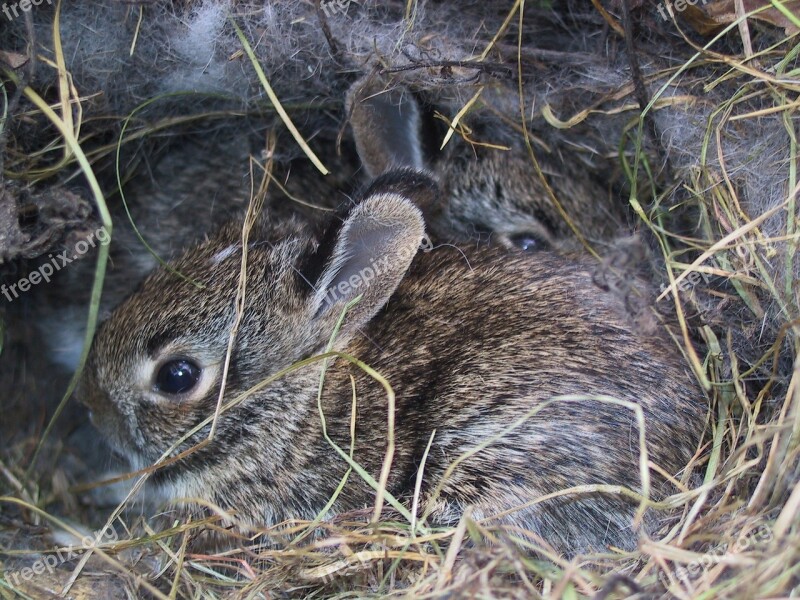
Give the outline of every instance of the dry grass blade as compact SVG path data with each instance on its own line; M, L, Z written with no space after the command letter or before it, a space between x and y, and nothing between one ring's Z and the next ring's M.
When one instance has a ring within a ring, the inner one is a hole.
M231 17L231 22L256 72L263 87L275 109L283 122L305 154L323 175L327 175L329 172L307 143L295 126L278 98L269 83L245 35Z

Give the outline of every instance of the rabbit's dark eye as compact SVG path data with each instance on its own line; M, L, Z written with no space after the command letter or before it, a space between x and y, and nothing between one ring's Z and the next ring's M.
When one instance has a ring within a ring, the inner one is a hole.
M192 361L185 359L176 359L163 364L160 368L156 377L155 386L158 391L168 394L178 394L186 392L192 389L198 383L201 373L200 367Z
M530 232L520 232L509 237L509 241L516 247L524 251L529 252L549 249L549 243L538 236Z

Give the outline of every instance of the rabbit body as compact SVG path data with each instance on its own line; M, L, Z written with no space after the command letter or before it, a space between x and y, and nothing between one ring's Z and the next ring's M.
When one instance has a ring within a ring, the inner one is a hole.
M244 312L230 363L224 403L240 398L221 413L212 443L155 472L152 480L170 497L201 498L236 514L245 524L270 525L288 518L314 518L326 504L348 469L324 436L317 398L323 366L321 360L284 374L241 399L242 394L291 365L331 348L362 361L385 378L395 391L394 452L387 490L409 506L419 468L423 468L421 505L436 523L454 523L468 505L477 519L495 516L540 536L564 553L636 544L631 522L636 504L619 495L584 492L536 503L541 496L577 485L610 484L641 490L638 422L630 407L587 396L606 395L640 406L645 418L648 458L670 474L677 474L694 453L703 424L702 397L672 340L662 333L646 338L634 331L621 300L596 288L589 266L546 252L522 254L489 247L443 247L416 253L425 231L421 214L411 201L424 195L424 175L390 173L378 179L341 223L336 220L320 235L298 220L261 218L249 238ZM158 268L98 331L78 395L92 410L94 423L140 468L152 464L186 433L214 414L229 337L242 258L240 224L230 223L174 263L175 269L204 286L203 290ZM389 409L385 387L342 354L327 365L320 403L329 437L343 450L354 446L354 459L377 479L387 450ZM374 501L374 491L353 473L331 509L333 513L366 506ZM208 436L208 423L171 451L183 451ZM494 437L491 444L461 461L445 479L449 464ZM583 400L549 400L562 394L581 394ZM354 299L336 336L336 324L348 302ZM355 394L355 440L349 434ZM424 466L421 457L433 436ZM426 193L438 193L431 180Z

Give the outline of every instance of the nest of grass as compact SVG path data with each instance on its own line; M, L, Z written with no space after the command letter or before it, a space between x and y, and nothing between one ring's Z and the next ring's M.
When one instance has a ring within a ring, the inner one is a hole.
M618 551L566 560L552 552L544 540L464 516L455 528L423 527L406 513L387 508L340 515L324 521L283 523L273 528L244 535L225 525L236 519L213 507L196 517L162 515L160 528L126 500L110 516L91 514L68 500L99 484L70 487L62 470L42 466L41 455L60 451L48 438L74 387L68 384L64 399L40 435L3 449L0 471L0 594L3 598L96 597L214 598L345 597L619 598L623 597L738 598L796 597L800 588L800 369L794 368L800 310L792 267L797 240L797 71L788 69L799 48L795 37L784 40L785 73L767 69L773 55L747 56L747 29L739 27L744 49L742 56L722 55L702 47L673 73L693 72L702 63L704 73L717 73L703 83L708 90L723 83L738 92L713 109L720 118L708 124L704 147L722 147L718 140L731 120L756 120L764 114L783 114L791 144L785 175L790 192L784 205L748 215L724 165L699 160L687 176L656 183L644 153L635 150L647 136L648 117L662 102L695 103L698 98L651 98L630 132L632 152L623 152L629 178L630 202L662 251L670 284L659 301L669 302L681 325L687 360L709 392L708 433L681 481L673 481L681 491L652 507L665 515L664 526L654 540L643 536L636 552ZM87 100L72 86L62 56L56 67L63 75L59 106L49 106L32 88L20 87L12 94L3 93L4 115L14 112L23 94L32 107L16 118L46 119L52 124L52 142L39 150L5 147L4 176L37 183L78 168L86 176L102 221L108 220L104 194L94 171L118 151L117 142L96 143L97 128L82 122L80 107ZM771 335L762 356L740 358L734 340L743 325L766 322ZM117 118L130 126L122 138L126 144L186 124L180 117L172 117L154 124ZM693 235L670 230L664 206L680 190L684 210L697 217ZM709 285L708 300L681 293L681 283L699 272L731 283L724 291ZM710 300L735 317L698 328L689 317ZM209 535L232 542L233 549L202 554L194 549ZM765 236L761 225L780 211L787 217L779 236ZM764 258L781 243L785 267L778 273ZM613 29L625 27L596 3ZM64 230L55 227L41 233L54 239ZM203 114L190 119L226 118L232 115ZM699 335L704 341L702 352L690 341ZM759 368L770 376L752 381ZM739 109L758 101L759 111ZM12 71L6 70L7 85L16 79ZM97 319L97 304L93 305L89 322ZM350 477L362 476L355 465ZM99 272L106 258L101 252Z

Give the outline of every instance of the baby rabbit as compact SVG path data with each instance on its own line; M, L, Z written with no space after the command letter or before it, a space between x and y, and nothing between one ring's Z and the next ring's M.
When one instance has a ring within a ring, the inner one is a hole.
M640 406L645 418L648 459L673 476L691 459L703 427L702 395L672 341L663 333L645 339L631 331L621 301L596 289L587 266L544 251L533 255L486 247L441 247L417 254L426 229L419 206L438 194L436 184L423 174L395 170L379 177L341 220L333 219L319 235L302 221L260 219L250 235L244 310L227 377L223 410L212 443L154 472L150 480L170 498L197 498L234 512L244 525L270 525L289 518L313 519L329 501L347 469L324 437L317 401L324 364L318 360L252 389L293 364L331 349L361 360L383 376L395 390L394 455L386 489L410 507L418 471L422 469L421 505L431 523L454 524L468 505L476 518L497 519L540 536L564 554L636 544L632 521L636 503L622 495L582 492L536 502L543 496L575 485L610 484L640 490L638 425L631 409L587 396L605 394ZM93 422L137 468L152 464L187 432L214 414L231 327L242 256L241 224L229 223L173 263L177 270L204 286L201 290L160 267L99 329L77 395L92 411ZM327 365L320 401L328 435L342 449L354 448L354 459L377 480L387 448L387 393L383 386L342 354ZM372 488L353 472L330 513L369 506L375 499ZM173 449L173 456L208 437L208 423ZM495 441L463 461L445 478L450 463L496 435ZM561 393L587 395L582 401L548 401ZM357 401L354 441L350 433L352 395ZM654 470L655 497L663 483ZM535 407L541 410L514 426ZM349 302L340 330L335 328Z
M559 211L535 169L522 142L522 134L511 130L507 124L484 113L471 121L472 139L506 145L505 150L468 143L455 134L444 151L430 150L426 160L421 133L423 128L419 105L411 92L402 86L388 83L373 73L355 82L347 94L346 109L359 156L368 175L373 178L393 168L405 167L416 169L430 168L439 182L443 193L434 205L422 207L430 233L439 240L491 242L508 248L531 251L551 248L565 254L582 249L575 233ZM607 198L608 193L572 155L566 161L556 153L537 151L538 161L549 186L580 234L593 242L607 240L616 235L623 218L620 208Z

